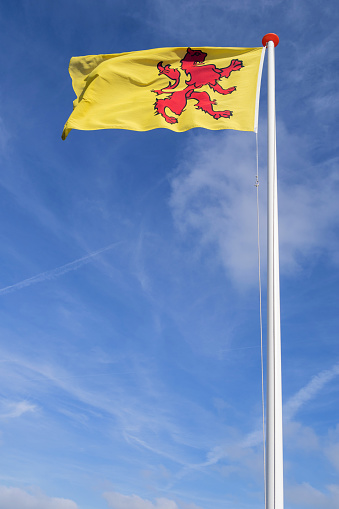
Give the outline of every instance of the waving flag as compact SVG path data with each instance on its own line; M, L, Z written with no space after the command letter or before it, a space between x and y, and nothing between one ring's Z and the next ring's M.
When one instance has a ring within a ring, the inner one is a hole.
M71 58L69 70L77 97L73 103L74 109L64 127L62 136L64 140L72 129L86 130L109 129L113 128L145 131L157 128L167 128L180 132L196 127L201 127L212 130L227 129L250 131L257 131L259 95L264 48L166 48L116 54L78 57Z

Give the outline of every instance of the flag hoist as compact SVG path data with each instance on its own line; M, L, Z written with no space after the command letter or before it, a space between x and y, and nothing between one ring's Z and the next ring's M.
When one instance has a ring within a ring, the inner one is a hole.
M165 48L115 54L75 57L71 59L69 69L76 98L73 104L73 111L63 128L62 139L66 139L71 130L125 129L143 131L159 128L165 128L180 132L196 127L200 127L213 130L228 129L257 132L261 76L265 49L268 53L268 216L267 319L267 409L266 432L266 499L267 509L283 509L282 395L281 384L280 307L279 272L277 185L274 50L280 39L274 34L266 34L262 40L263 48L223 48L219 47L193 48Z

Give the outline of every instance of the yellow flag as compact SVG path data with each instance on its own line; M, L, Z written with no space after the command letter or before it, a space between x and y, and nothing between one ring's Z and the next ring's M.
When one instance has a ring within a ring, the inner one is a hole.
M196 127L201 127L213 130L230 129L249 131L257 131L259 97L264 48L166 48L116 54L78 57L71 58L69 69L74 89L77 96L73 104L74 109L64 127L61 139L65 139L72 129L87 130L110 129L114 128L145 131L157 128L167 128L179 132Z

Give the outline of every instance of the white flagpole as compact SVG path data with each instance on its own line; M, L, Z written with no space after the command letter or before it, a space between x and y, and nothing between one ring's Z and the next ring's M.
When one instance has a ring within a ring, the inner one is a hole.
M275 87L275 47L280 41L276 34L266 34L263 39L263 45L267 47L268 62L268 162L267 247L267 405L266 438L266 497L267 509L284 509L283 488L283 447L282 424L282 394L281 371L280 303L279 264L278 225L277 180L276 145Z

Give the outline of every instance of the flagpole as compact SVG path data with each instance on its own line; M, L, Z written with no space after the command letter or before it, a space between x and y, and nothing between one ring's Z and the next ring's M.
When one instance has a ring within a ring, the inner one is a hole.
M283 488L283 447L282 424L282 397L281 364L280 307L279 262L278 229L277 165L276 158L276 127L275 104L275 47L280 42L277 34L266 34L263 39L262 44L267 47L268 62L268 152L267 223L267 409L266 432L266 497L267 509L284 509Z

